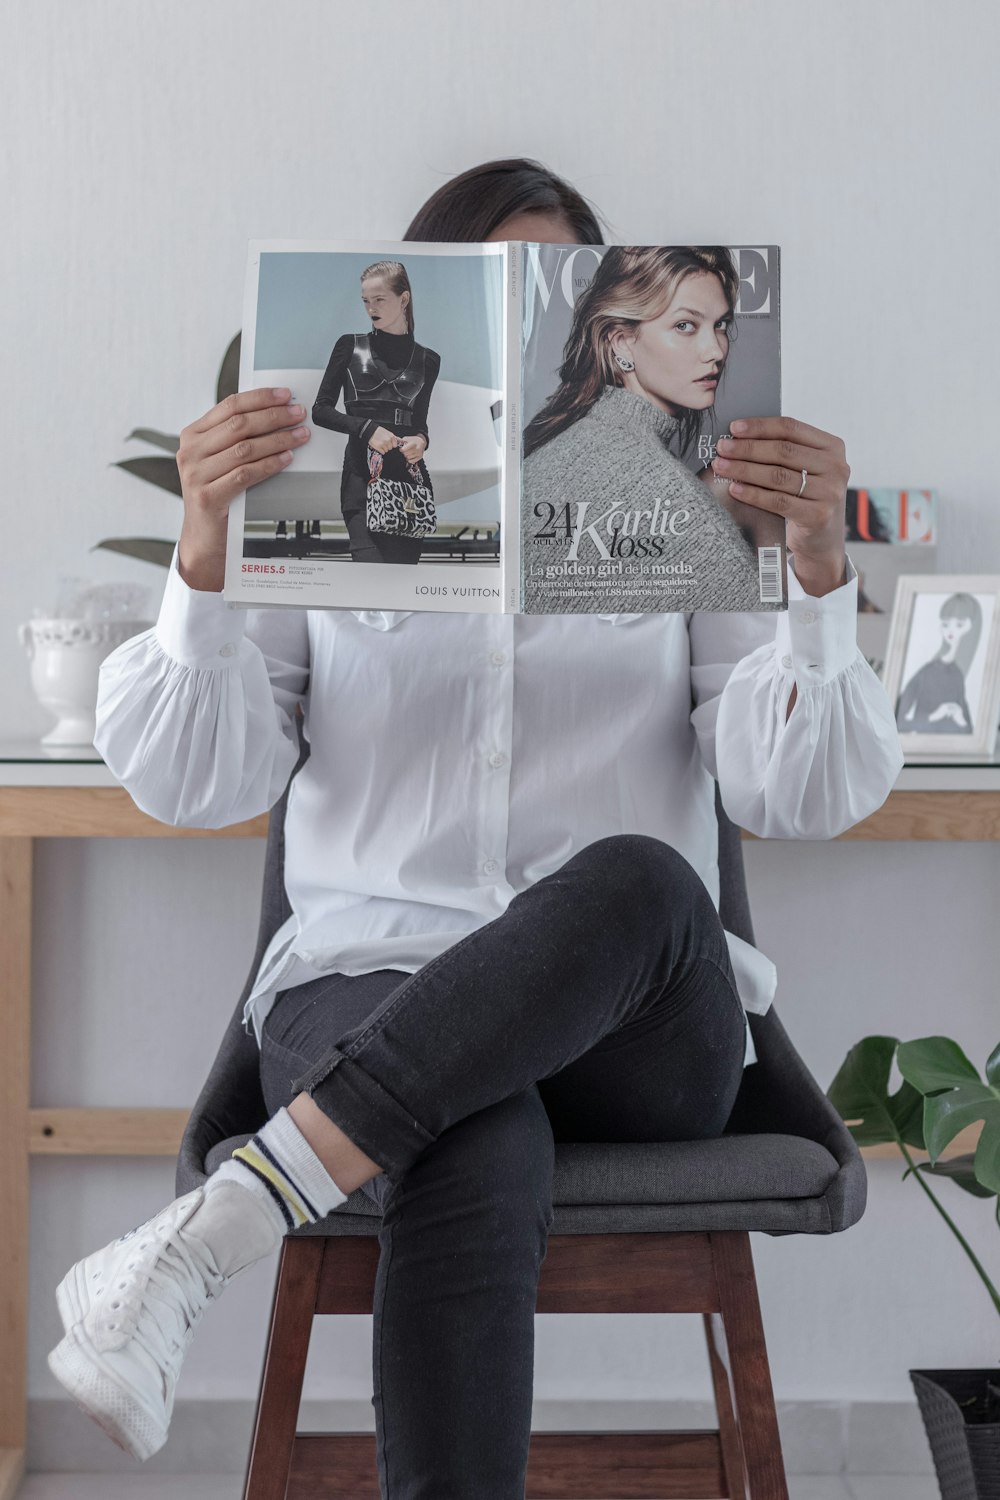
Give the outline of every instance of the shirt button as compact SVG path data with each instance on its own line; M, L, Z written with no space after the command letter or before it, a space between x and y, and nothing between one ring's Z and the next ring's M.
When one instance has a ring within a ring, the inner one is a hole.
M497 861L491 859L484 862L482 869L484 874L490 875L496 872L499 867Z
M810 624L815 622L816 618L815 613L809 610L805 610L800 612L798 617L802 624Z
M222 657L232 657L236 652L236 646L231 643L227 643L221 647L218 654Z
M501 752L495 752L489 756L489 763L492 767L497 768L503 766L506 762L507 758L505 754Z
M490 660L495 665L500 666L506 663L507 659L507 654L502 651L496 651L491 654Z
M783 668L790 669L792 668L792 658L788 655L784 655L781 659L781 664Z

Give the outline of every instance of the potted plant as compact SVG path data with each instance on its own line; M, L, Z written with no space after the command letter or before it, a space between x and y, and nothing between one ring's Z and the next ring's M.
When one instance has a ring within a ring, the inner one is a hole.
M992 1200L993 1218L1000 1224L1000 1044L987 1059L984 1080L956 1042L944 1036L932 1036L901 1043L894 1037L868 1036L851 1049L828 1090L828 1096L843 1117L859 1146L894 1143L907 1163L904 1178L912 1176L956 1238L983 1285L996 1313L1000 1313L1000 1292L932 1188L928 1178L944 1178L977 1198ZM928 1436L943 1500L1000 1500L1000 1368L988 1369L909 1371ZM960 1131L981 1120L983 1128L974 1151L942 1160L942 1153ZM893 1094L889 1092L889 1077L894 1057L904 1082ZM915 1162L911 1148L928 1152L928 1161Z
M119 461L114 465L179 497L183 494L175 457L181 440L178 435L167 434L151 428L137 428L130 432L126 440L140 439L165 451L170 457L151 455ZM145 537L126 537L122 538L106 538L95 544L97 548L115 552L165 567L169 566L175 545L174 541ZM216 388L216 401L220 402L238 390L238 379L241 336L239 332L230 342L220 367Z

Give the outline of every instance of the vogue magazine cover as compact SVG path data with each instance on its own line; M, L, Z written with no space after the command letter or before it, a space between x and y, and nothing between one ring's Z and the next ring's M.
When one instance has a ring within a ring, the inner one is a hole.
M708 468L730 418L781 414L778 247L567 246L535 244L524 246L523 463L521 498L523 608L526 612L742 610L783 609L787 597L783 518L730 497L727 484Z

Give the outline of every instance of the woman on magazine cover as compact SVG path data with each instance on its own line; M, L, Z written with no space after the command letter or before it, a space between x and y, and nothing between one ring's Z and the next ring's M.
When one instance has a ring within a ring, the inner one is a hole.
M754 1065L745 1011L769 1008L777 977L765 954L725 933L718 914L716 778L728 815L760 837L834 837L882 804L903 764L891 704L856 645L856 576L844 554L845 449L840 438L789 417L752 418L717 465L760 509L787 517L791 606L787 612L545 616L226 607L220 566L229 504L247 484L280 471L309 436L287 388L231 395L183 430L178 458L186 515L157 626L116 649L102 666L97 748L140 806L167 823L223 827L275 806L297 761L300 712L310 753L292 782L285 821L285 883L291 914L265 954L246 1003L268 1119L196 1189L69 1270L57 1293L66 1333L49 1358L55 1376L122 1447L144 1459L165 1443L179 1368L204 1308L245 1268L276 1249L289 1228L323 1218L360 1189L381 1211L372 1350L377 1459L382 1496L422 1500L523 1500L530 1432L536 1290L552 1221L555 1142L700 1140L724 1133L747 1064ZM414 240L602 242L598 221L580 194L537 162L512 158L474 168L440 187L407 229Z
M428 412L431 394L440 369L440 355L415 340L413 295L405 265L388 259L369 265L361 276L362 302L373 327L365 334L345 334L336 341L312 408L313 423L348 435L342 471L341 506L353 562L418 564L423 543L420 537L368 531L366 516L367 489L370 477L369 451L382 455L382 477L414 484L408 465L417 468L423 485L432 486L423 455L429 445ZM343 390L345 411L336 408Z
M900 733L918 733L970 734L974 731L973 717L966 698L966 676L975 657L982 628L982 610L975 596L959 592L947 598L940 608L939 617L942 640L936 655L912 675L900 693L896 716Z
M668 562L692 565L698 609L761 609L757 548L729 513L739 502L717 499L711 489L718 481L710 466L699 480L666 446L677 433L682 453L699 430L703 413L712 407L729 355L739 283L731 257L724 247L612 247L605 253L589 286L576 300L556 390L525 429L522 504L527 518L561 511L567 502L586 494L598 515L627 493L629 507L651 510L657 500L690 513L686 530L670 542ZM570 606L555 593L532 604L559 612Z

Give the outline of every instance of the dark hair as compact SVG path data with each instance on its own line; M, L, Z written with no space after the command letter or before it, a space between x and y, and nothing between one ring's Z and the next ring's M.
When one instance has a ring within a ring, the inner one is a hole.
M415 215L402 238L409 241L452 242L478 242L486 240L506 219L516 213L534 212L564 215L573 229L573 243L603 245L602 230L596 214L578 191L534 159L513 158L490 161L469 169L446 182L429 197Z
M942 622L947 618L968 619L971 623L971 628L961 640L957 648L954 659L964 676L968 672L976 653L982 627L982 609L974 595L966 593L955 593L948 597L940 607L939 618ZM944 657L950 647L943 640L933 659Z

